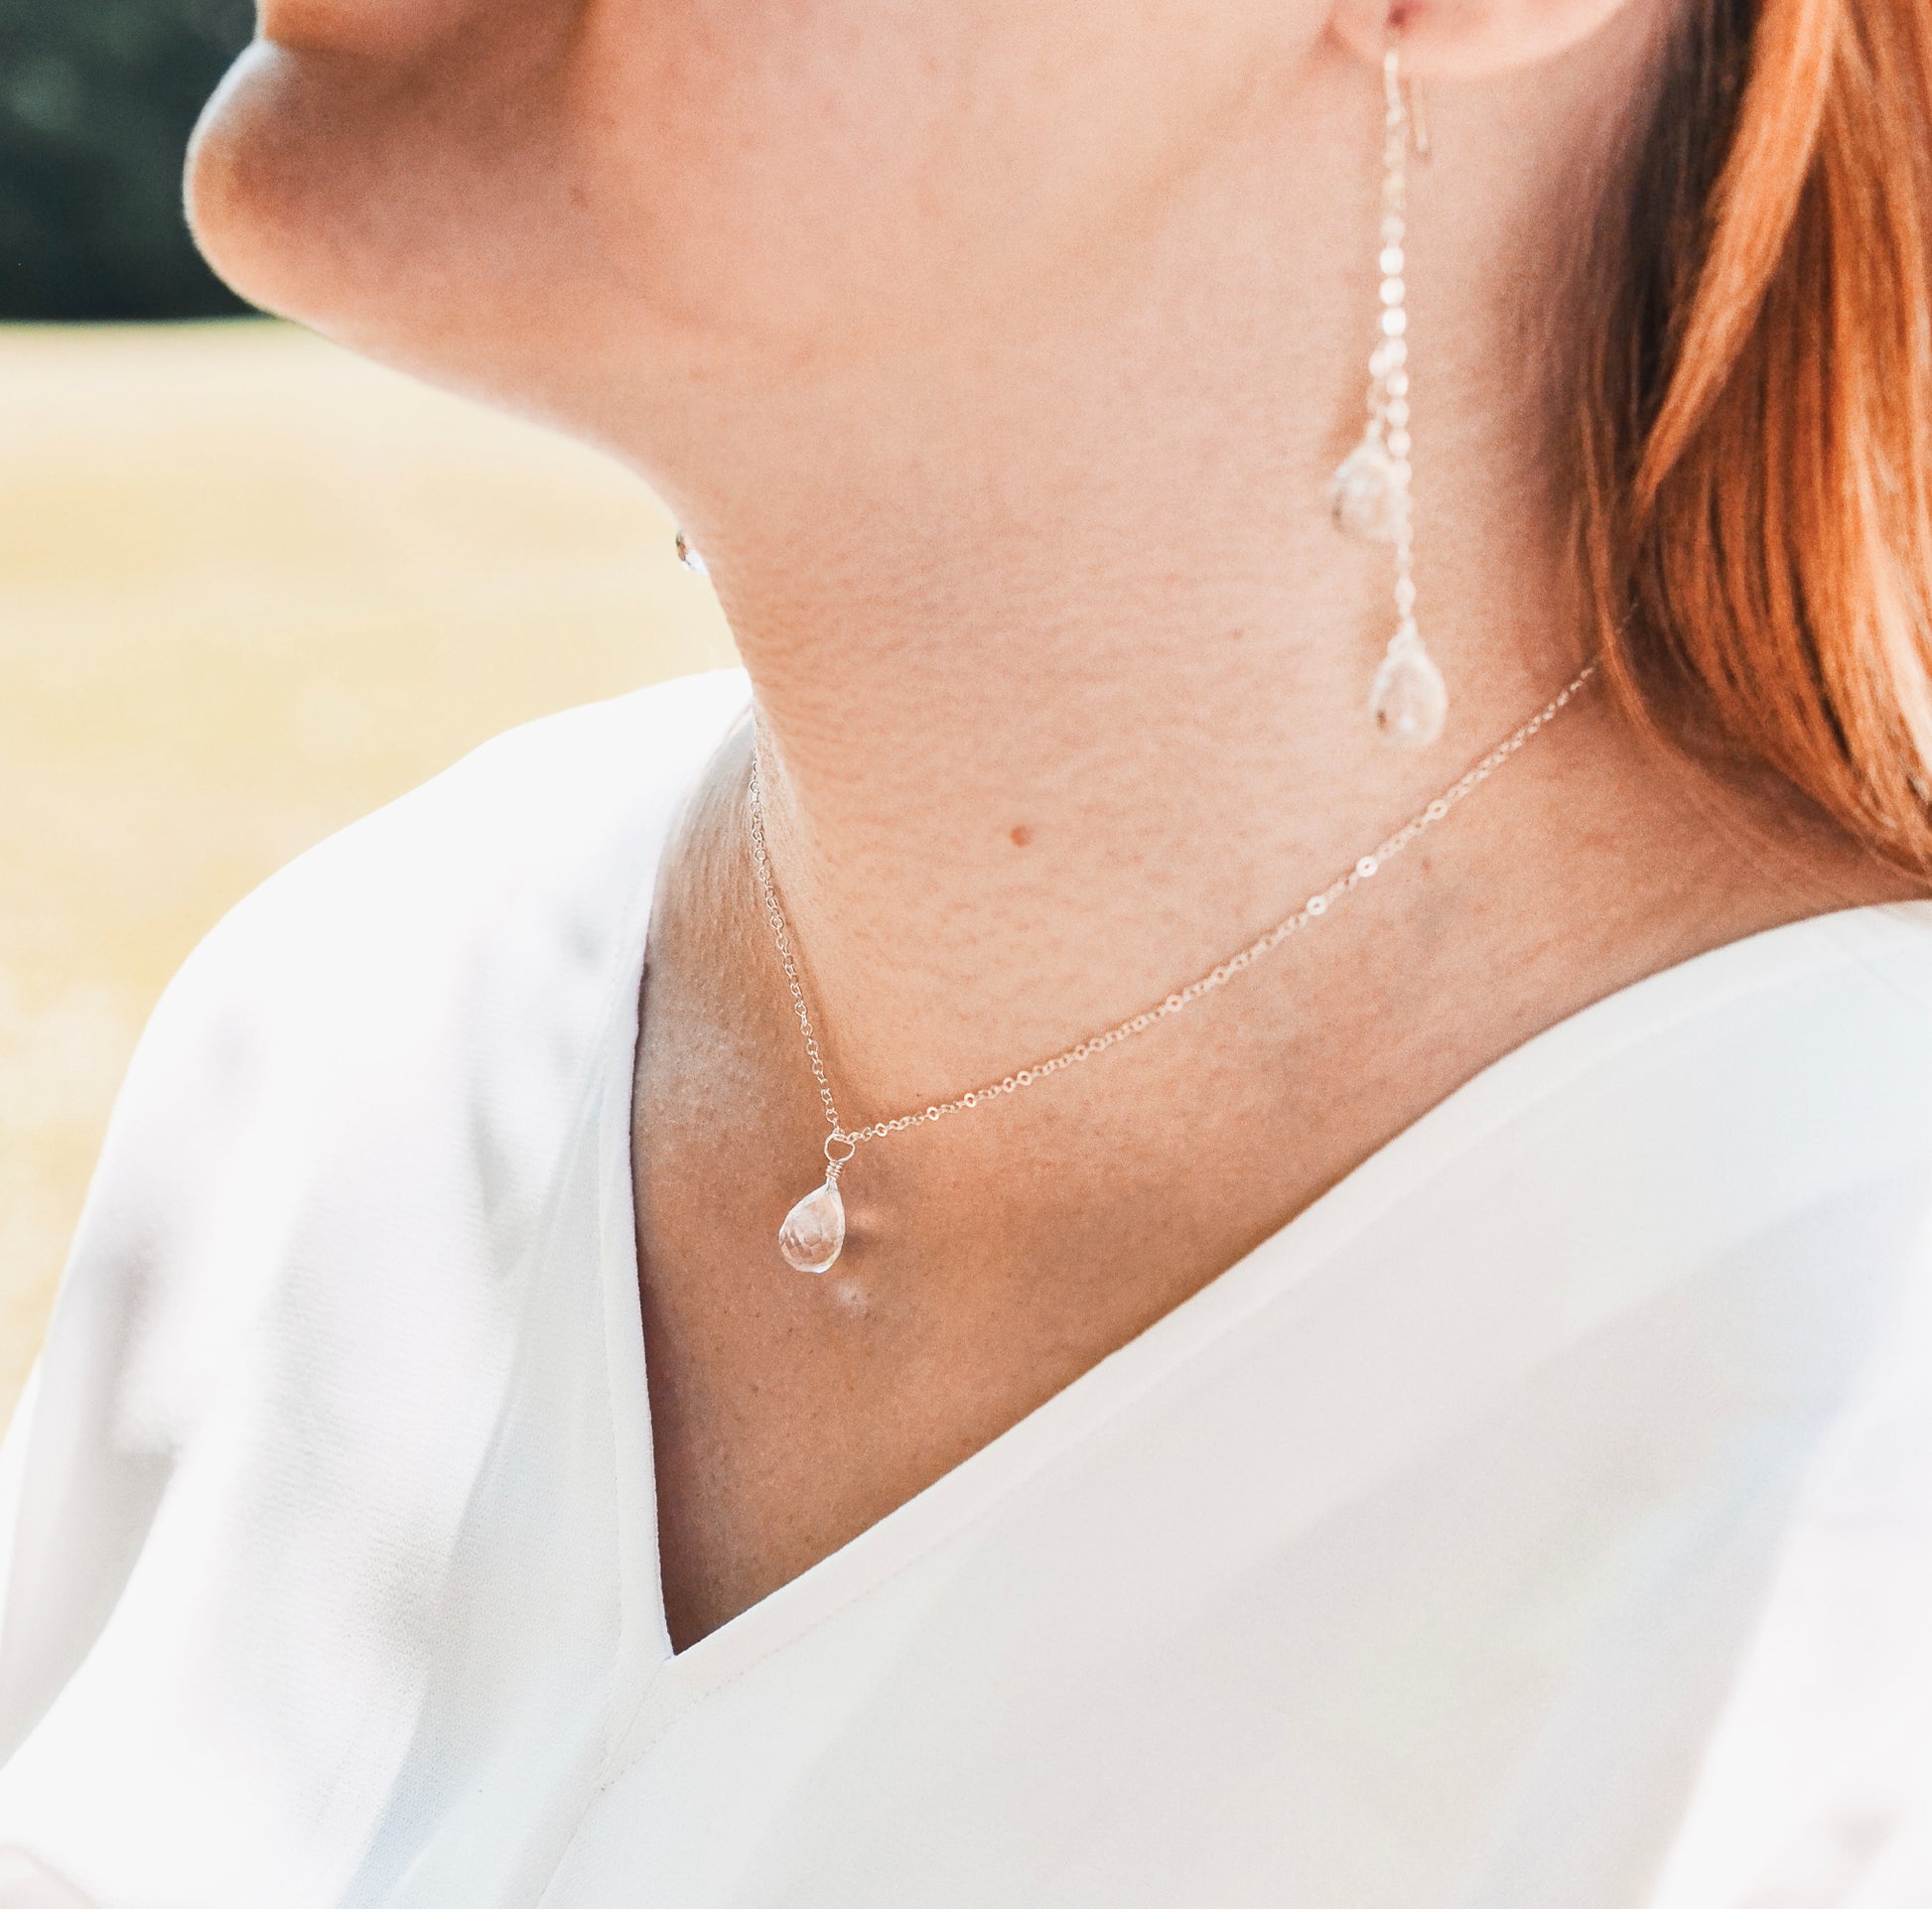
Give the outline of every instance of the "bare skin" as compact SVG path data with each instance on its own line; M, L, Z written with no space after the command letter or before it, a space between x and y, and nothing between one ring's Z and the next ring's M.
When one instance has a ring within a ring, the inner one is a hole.
M1362 710L1387 623L1387 553L1337 538L1321 507L1326 476L1358 428L1369 326L1383 8L1370 4L980 0L714 7L677 0L267 0L266 34L211 115L193 182L203 242L241 288L390 361L552 420L619 453L674 501L707 555L755 684L775 862L849 1122L919 1106L1026 1063L1164 996L1317 889L1568 680L1586 643L1547 445L1571 398L1558 367L1567 252L1610 137L1641 118L1663 0L1471 0L1403 11L1412 68L1431 74L1436 158L1415 181L1411 256L1422 622L1455 698L1449 736L1425 757L1389 751ZM1769 794L1725 785L1658 750L1592 697L1361 895L1195 1013L1011 1102L867 1149L847 1174L854 1242L824 1282L785 1269L772 1232L817 1174L823 1123L752 887L742 825L748 733L719 753L671 848L655 904L637 1078L636 1191L667 1612L680 1648L720 1626L899 1504L1214 1277L1489 1061L1603 994L1743 933L1904 887Z

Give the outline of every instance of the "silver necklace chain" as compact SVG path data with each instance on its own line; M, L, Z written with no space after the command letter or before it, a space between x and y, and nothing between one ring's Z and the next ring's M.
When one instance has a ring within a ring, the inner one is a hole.
M849 1132L843 1127L803 988L788 927L775 890L766 846L759 760L756 743L748 788L749 832L758 890L771 930L830 1133L825 1148L832 1183L860 1144L942 1119L1016 1093L1093 1057L1178 1014L1235 978L1365 883L1504 765L1581 693L1597 669L1592 660L1554 698L1412 818L1295 911L1234 954L1162 1001L1039 1061L950 1099Z

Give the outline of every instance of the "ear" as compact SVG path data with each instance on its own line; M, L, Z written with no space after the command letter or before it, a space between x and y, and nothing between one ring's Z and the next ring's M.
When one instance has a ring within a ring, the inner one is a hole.
M1332 34L1355 56L1378 66L1392 37L1400 43L1405 70L1417 77L1472 77L1532 65L1564 52L1590 36L1628 5L1652 5L1654 0L1337 0L1329 20Z

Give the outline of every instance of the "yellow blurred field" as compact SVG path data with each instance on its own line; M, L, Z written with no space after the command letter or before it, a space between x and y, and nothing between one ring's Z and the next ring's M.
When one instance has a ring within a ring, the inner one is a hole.
M114 1088L148 1008L187 950L229 903L307 844L434 772L484 737L534 715L730 659L729 637L707 589L675 564L665 513L637 482L591 453L373 369L289 327L248 323L171 328L0 331L0 1421L30 1366Z

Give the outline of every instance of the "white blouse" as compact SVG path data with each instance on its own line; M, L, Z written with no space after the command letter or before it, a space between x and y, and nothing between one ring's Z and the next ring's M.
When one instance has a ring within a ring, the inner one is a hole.
M1932 1900L1932 904L1854 910L1766 933L1671 969L1572 1017L1484 1071L1242 1262L899 1510L680 1656L661 1613L631 1207L631 1072L648 896L672 816L748 693L724 672L525 728L301 859L229 916L168 991L131 1067L0 1492L0 1904L78 1899L112 1909L1924 1909Z

